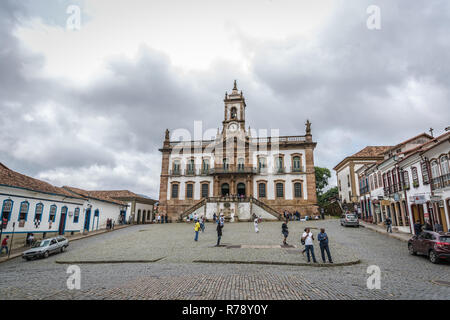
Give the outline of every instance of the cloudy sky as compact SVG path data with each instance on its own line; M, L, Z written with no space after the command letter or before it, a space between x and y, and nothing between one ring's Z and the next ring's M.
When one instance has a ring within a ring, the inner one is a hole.
M222 122L224 93L231 90L234 78L245 94L247 103L247 124L256 129L279 129L282 135L303 135L307 117L312 123L313 139L318 142L315 157L316 165L331 168L345 157L368 145L392 145L433 127L436 136L450 123L449 101L450 89L450 2L446 0L390 1L369 0L322 1L280 0L83 0L0 0L0 161L12 169L57 185L71 185L88 189L126 189L158 198L161 156L157 149L161 146L165 129L185 128L192 131L194 121L203 121L204 129L217 128ZM380 7L380 30L367 29L367 9L371 4ZM80 9L80 29L67 28L67 21L74 22L72 13L67 11L72 4Z

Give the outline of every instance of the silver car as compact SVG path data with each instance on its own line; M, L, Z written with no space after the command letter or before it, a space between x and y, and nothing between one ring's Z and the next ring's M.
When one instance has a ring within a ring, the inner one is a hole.
M65 237L60 236L41 240L33 244L32 248L22 253L22 258L28 261L35 258L47 258L50 254L60 252L64 252L70 243Z
M354 226L359 227L359 223L358 218L355 214L350 213L346 213L341 216L340 222L341 226Z

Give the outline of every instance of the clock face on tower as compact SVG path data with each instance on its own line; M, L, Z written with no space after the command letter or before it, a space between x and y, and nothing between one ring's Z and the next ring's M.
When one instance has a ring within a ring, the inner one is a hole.
M239 126L235 123L230 123L228 126L228 130L233 131L231 132L237 131L238 127Z

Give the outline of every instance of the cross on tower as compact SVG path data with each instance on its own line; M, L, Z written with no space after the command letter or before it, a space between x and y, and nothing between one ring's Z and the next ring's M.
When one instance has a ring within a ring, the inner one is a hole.
M434 129L432 128L430 128L429 131L431 136L434 137L433 134Z

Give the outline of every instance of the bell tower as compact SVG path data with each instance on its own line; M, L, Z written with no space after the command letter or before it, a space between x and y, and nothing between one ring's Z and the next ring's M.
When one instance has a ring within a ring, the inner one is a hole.
M237 88L237 83L235 79L234 86L231 93L229 95L226 91L224 102L224 117L222 134L225 136L230 136L242 134L245 134L245 110L246 106L245 99L241 90L240 93Z

